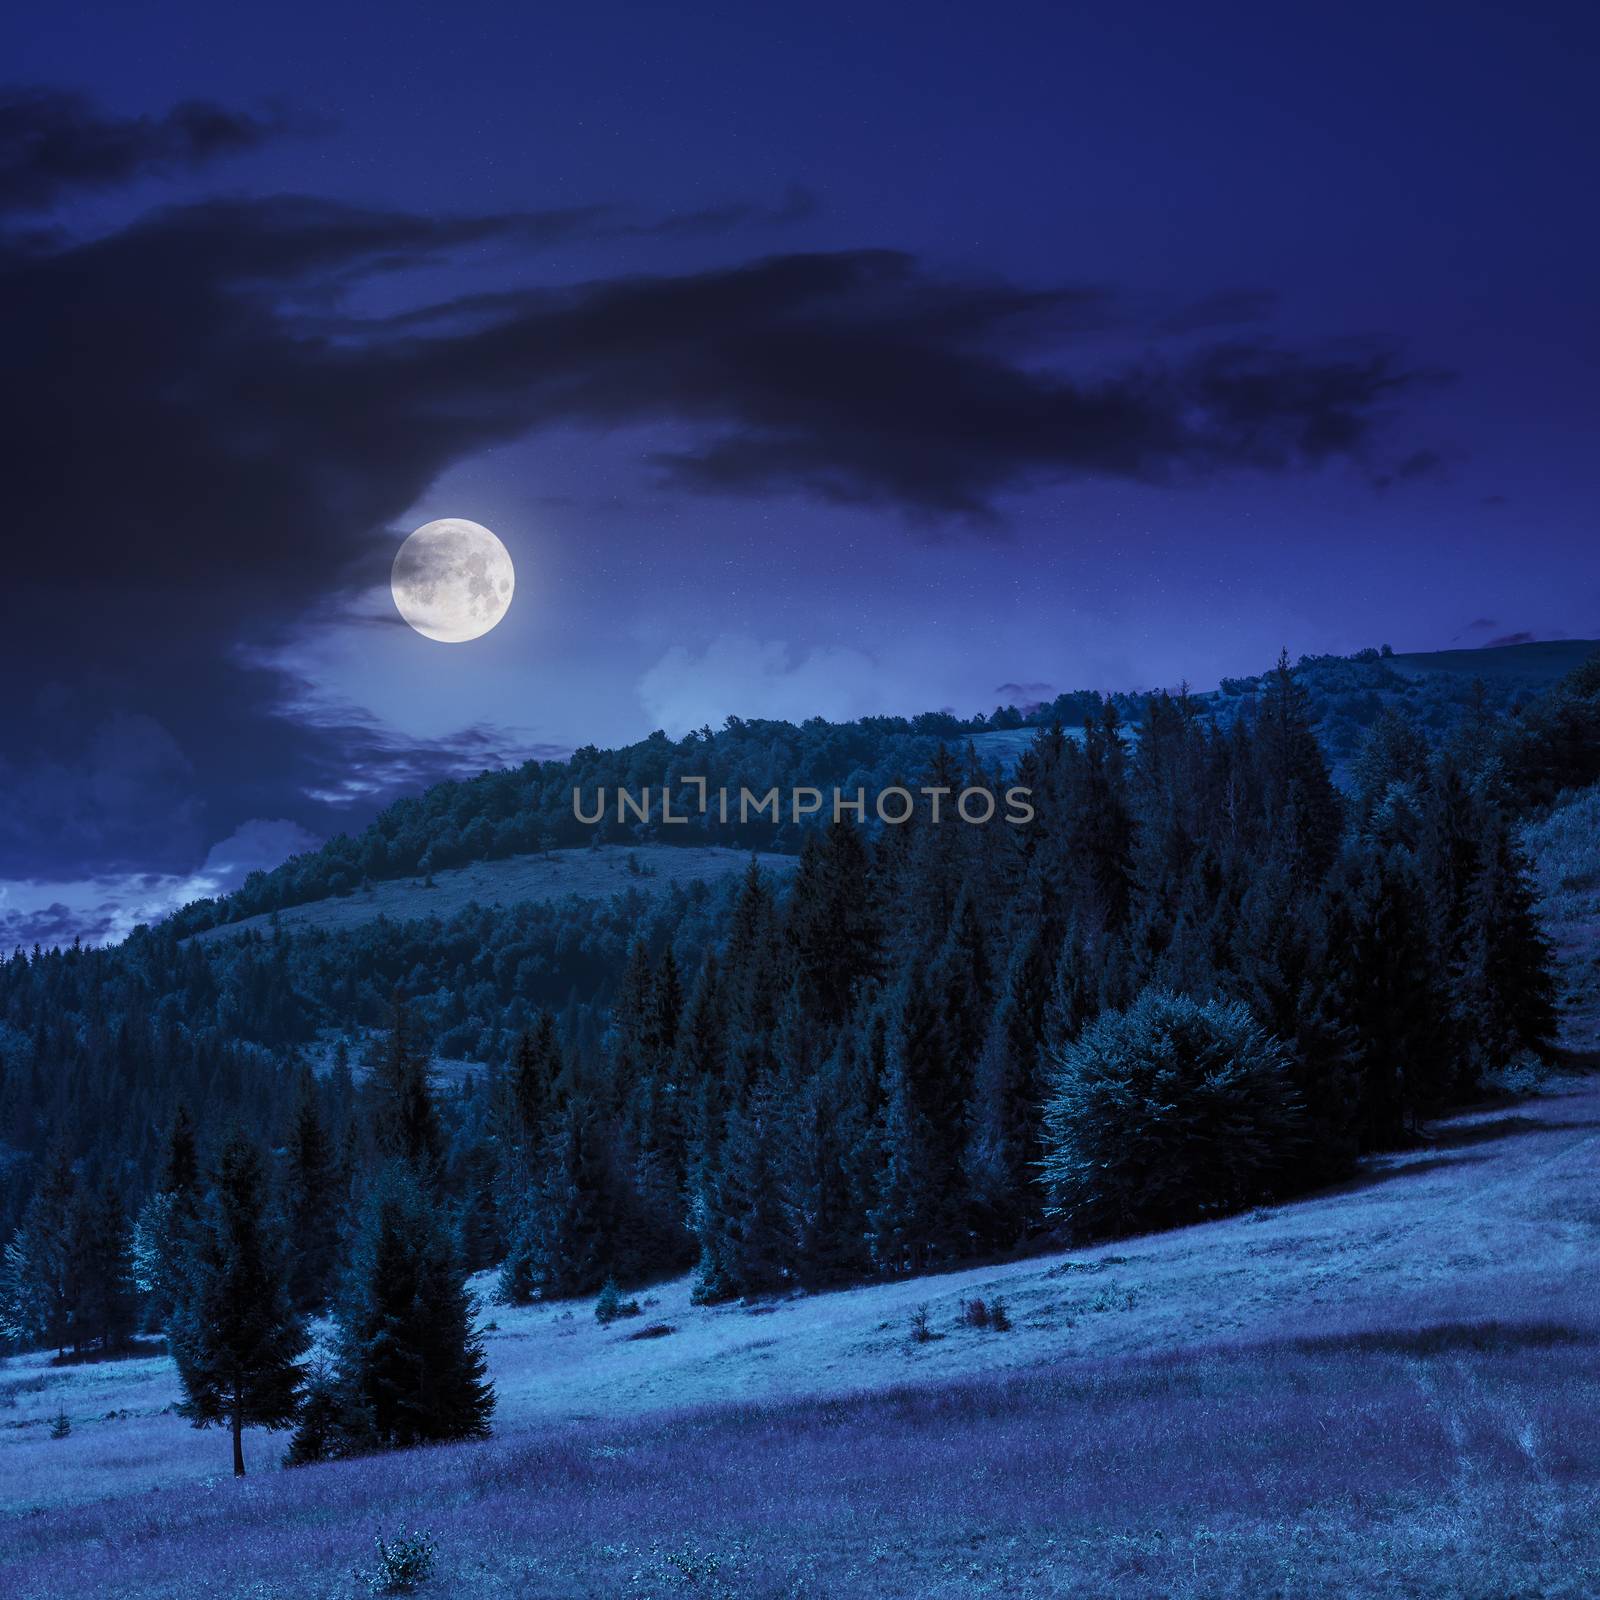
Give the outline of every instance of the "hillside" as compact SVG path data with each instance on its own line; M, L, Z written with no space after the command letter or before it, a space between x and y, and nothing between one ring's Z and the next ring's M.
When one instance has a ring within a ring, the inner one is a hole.
M948 712L864 718L853 723L750 721L731 716L720 730L705 729L674 742L659 732L622 750L579 749L566 761L543 761L443 784L389 805L359 837L340 835L319 849L252 876L231 897L195 902L171 919L181 935L302 905L366 894L372 886L487 862L506 862L595 843L796 853L802 829L760 821L739 825L699 819L685 827L620 822L610 813L597 829L574 820L573 790L582 790L591 806L600 790L638 792L694 776L735 792L744 785L761 794L773 785L878 790L924 772L942 744L963 756L969 744L983 765L1008 773L1039 729L1058 723L1075 737L1103 702L1093 691L1074 691L1026 711L1000 706L992 716L961 719ZM1594 640L1437 653L1302 658L1296 671L1337 778L1346 773L1368 729L1387 708L1405 709L1429 737L1442 739L1475 703L1481 682L1486 708L1500 715L1514 713L1600 647ZM1257 709L1266 675L1225 680L1216 691L1190 696L1195 713L1223 728ZM1108 696L1128 736L1136 738L1145 695L1118 691ZM508 876L535 889L540 878L515 865ZM498 873L479 883L503 894Z
M1411 679L1437 674L1448 674L1494 682L1514 681L1535 689L1546 688L1581 665L1600 648L1600 639L1541 641L1491 647L1415 653L1398 653L1386 659L1390 670Z
M683 1280L645 1294L642 1317L600 1329L587 1302L486 1312L500 1408L491 1442L281 1473L278 1441L253 1431L246 1484L226 1479L226 1440L192 1430L170 1412L178 1393L169 1363L155 1356L64 1370L37 1356L8 1361L0 1381L0 1483L7 1533L0 1588L17 1599L74 1592L135 1596L345 1596L375 1528L429 1528L440 1544L441 1594L1099 1594L1113 1572L1119 1595L1325 1595L1335 1567L1340 1595L1461 1595L1489 1561L1507 1593L1584 1597L1600 1582L1600 1318L1586 1276L1600 1242L1600 1087L1588 1079L1556 1081L1540 1099L1479 1109L1437 1126L1425 1148L1373 1161L1341 1188L1277 1209L1093 1249L834 1294L711 1309L691 1307ZM1005 1298L1015 1330L986 1333L960 1323L962 1300ZM73 1434L52 1442L46 1424L64 1406ZM912 1340L911 1316L925 1305L933 1338Z
M192 936L201 942L282 928L346 932L383 918L402 923L432 917L447 919L473 906L498 907L556 902L572 897L596 900L630 888L644 893L699 881L713 882L747 868L752 854L718 846L671 847L646 845L633 848L610 846L559 850L440 870L429 879L410 878L369 882L362 889L205 929ZM797 858L768 853L755 856L764 870L782 874L793 869Z

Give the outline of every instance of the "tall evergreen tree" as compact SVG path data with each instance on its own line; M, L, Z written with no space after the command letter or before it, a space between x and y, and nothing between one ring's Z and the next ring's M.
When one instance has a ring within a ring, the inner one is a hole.
M301 1079L298 1103L290 1135L284 1179L290 1265L290 1294L297 1307L311 1311L323 1305L331 1288L338 1257L339 1178L337 1160L322 1117L314 1080L306 1072Z
M234 1475L244 1476L243 1427L258 1424L272 1430L289 1426L295 1417L301 1373L297 1360L309 1343L302 1325L289 1303L282 1250L268 1223L266 1181L260 1154L247 1137L237 1133L228 1138L191 1248L187 1283L172 1318L169 1341L186 1397L178 1409L197 1429L219 1424L231 1427Z
M390 1163L369 1194L337 1315L336 1362L341 1427L349 1447L402 1448L422 1443L487 1436L495 1399L481 1340L472 1323L472 1304L450 1229L440 1209L407 1163Z
M72 1317L74 1347L80 1349L91 1343L106 1351L125 1343L134 1328L134 1308L130 1270L130 1245L127 1221L117 1189L108 1176L95 1192L81 1187L74 1201L70 1229L70 1269L73 1302Z
M372 1065L373 1137L381 1157L404 1161L424 1184L432 1184L438 1177L443 1154L443 1135L429 1077L430 1053L421 1040L410 1005L396 992L392 1000L390 1026Z

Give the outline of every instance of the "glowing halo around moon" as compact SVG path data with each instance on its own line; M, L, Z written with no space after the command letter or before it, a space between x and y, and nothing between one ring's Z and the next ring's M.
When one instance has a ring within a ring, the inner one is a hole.
M423 524L405 539L395 557L391 575L391 591L400 616L418 633L437 642L460 643L479 638L495 627L505 615L514 596L515 572L508 549L489 528L462 518L443 518Z

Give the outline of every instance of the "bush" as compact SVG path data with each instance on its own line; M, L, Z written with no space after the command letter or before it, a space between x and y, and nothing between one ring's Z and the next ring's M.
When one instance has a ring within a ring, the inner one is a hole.
M599 1295L594 1310L595 1319L602 1327L622 1318L641 1315L637 1300L623 1300L614 1278L608 1278Z
M924 1303L915 1308L910 1320L910 1331L913 1342L920 1343L930 1342L939 1337L932 1329L928 1305Z
M1243 1003L1201 1002L1152 988L1125 1011L1105 1013L1056 1055L1045 1113L1045 1153L1041 1175L1049 1193L1049 1211L1082 1236L1100 1236L1179 1224L1243 1208L1269 1197L1269 1184L1302 1142L1302 1111L1289 1081L1287 1048L1257 1025Z
M428 1534L419 1532L408 1535L402 1531L391 1541L385 1541L380 1531L375 1537L377 1567L365 1577L371 1592L378 1594L410 1594L433 1574L436 1556L436 1545Z
M49 1437L54 1440L60 1440L69 1436L71 1432L71 1424L64 1408L59 1409L56 1418L52 1421Z
M960 1320L963 1325L987 1331L1010 1331L1012 1325L1005 1301L999 1297L987 1302L981 1297L961 1301Z

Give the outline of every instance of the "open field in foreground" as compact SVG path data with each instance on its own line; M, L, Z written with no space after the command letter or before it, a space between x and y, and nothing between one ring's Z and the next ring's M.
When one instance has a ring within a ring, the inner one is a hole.
M1600 1586L1600 1082L1585 1077L1518 1105L1483 1109L1440 1126L1431 1146L1374 1163L1342 1189L1276 1209L1086 1251L754 1307L694 1308L681 1281L646 1295L642 1317L601 1330L586 1304L487 1311L491 1364L502 1397L494 1440L282 1473L281 1437L249 1436L250 1480L233 1482L223 1435L195 1433L164 1409L177 1395L169 1364L155 1356L64 1370L33 1356L0 1367L0 1592L10 1596L330 1596L356 1594L375 1528L426 1527L439 1542L438 1595L607 1596L969 1595L1593 1597ZM1016 1329L986 1333L957 1322L962 1298L1005 1297ZM909 1317L925 1303L935 1339L913 1343ZM73 1434L52 1442L45 1423L65 1404Z

